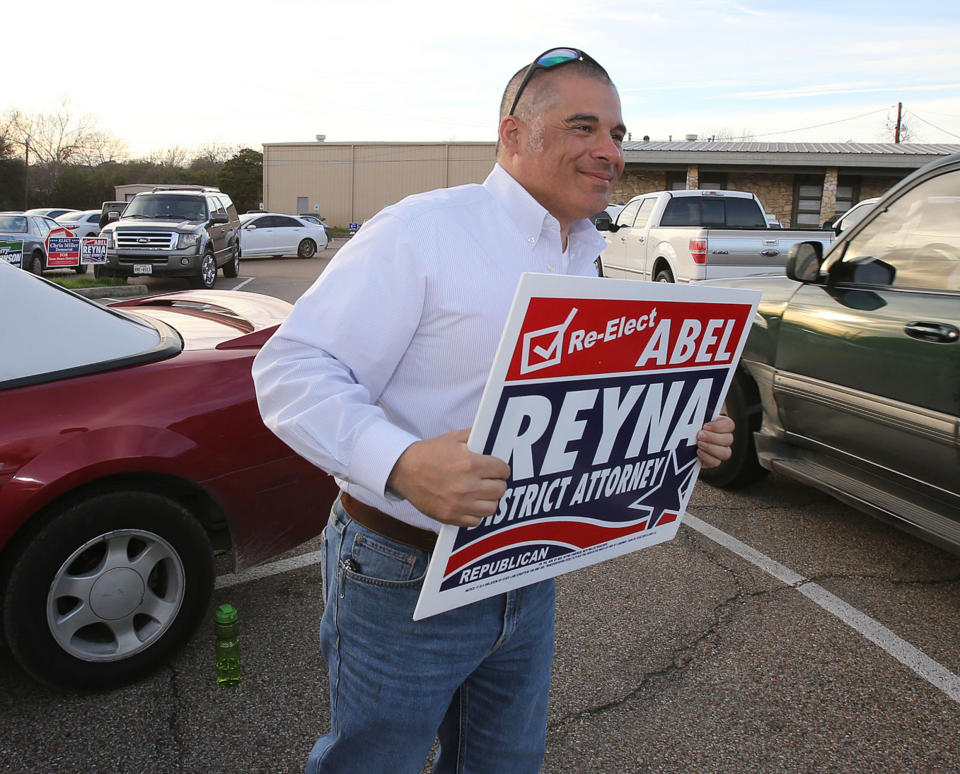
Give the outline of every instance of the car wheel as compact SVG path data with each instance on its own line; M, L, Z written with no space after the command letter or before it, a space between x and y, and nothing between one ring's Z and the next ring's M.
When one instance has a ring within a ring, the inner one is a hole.
M199 274L191 278L191 286L195 288L208 289L212 289L215 285L217 273L217 266L213 252L208 250L202 257Z
M231 256L227 263L222 267L224 277L229 278L235 278L239 275L240 255L240 250L239 245L235 244L232 249Z
M86 274L88 270L88 264L83 264L73 268L76 274Z
M96 279L100 279L106 276L103 268L99 265L95 265L93 273Z
M654 279L655 282L674 283L674 277L669 268L663 268L656 272Z
M316 244L310 239L304 239L299 244L297 252L298 257L308 259L312 257L316 254L317 250Z
M209 604L215 574L210 540L201 525L178 503L155 493L123 490L98 494L64 508L21 545L5 581L3 630L11 653L27 672L44 682L74 689L106 689L123 685L156 669L190 638Z
M752 483L766 475L768 471L760 465L757 455L754 434L760 428L762 417L762 406L748 377L738 371L731 383L724 404L722 412L734 420L735 426L731 457L716 467L701 469L699 478L719 488L734 488Z
M27 264L24 268L31 273L37 275L42 275L44 264L44 259L43 254L39 251L35 251L31 256Z

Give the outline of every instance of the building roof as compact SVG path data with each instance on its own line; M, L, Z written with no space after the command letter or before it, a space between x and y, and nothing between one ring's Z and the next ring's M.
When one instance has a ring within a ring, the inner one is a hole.
M936 158L960 152L960 144L880 143L807 143L716 141L695 140L691 141L625 141L623 145L627 162L659 164L716 164L796 166L845 166L887 168L916 168Z

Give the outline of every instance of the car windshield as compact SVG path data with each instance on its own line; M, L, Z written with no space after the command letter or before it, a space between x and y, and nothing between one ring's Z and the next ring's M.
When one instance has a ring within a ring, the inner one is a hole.
M23 216L0 215L0 231L11 233L27 233L27 218Z
M155 349L161 342L161 334L155 327L134 317L110 310L0 261L0 285L4 290L4 301L0 306L0 329L21 332L4 343L4 357L0 359L0 390L12 382L129 358ZM77 331L83 332L79 337L69 334ZM24 327L23 320L29 320L30 324Z
M138 195L129 204L123 214L124 218L132 217L199 221L206 220L206 209L203 198L171 195Z

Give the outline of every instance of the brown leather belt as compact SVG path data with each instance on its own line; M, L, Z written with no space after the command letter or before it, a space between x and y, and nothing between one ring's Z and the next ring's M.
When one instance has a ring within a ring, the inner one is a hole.
M434 532L415 527L386 514L379 510L360 501L343 491L340 497L342 506L350 518L359 524L382 536L429 553L433 552L438 535Z

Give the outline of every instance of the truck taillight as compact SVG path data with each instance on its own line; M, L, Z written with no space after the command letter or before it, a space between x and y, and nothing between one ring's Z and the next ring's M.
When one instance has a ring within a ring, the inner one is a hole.
M689 241L689 251L695 263L700 264L706 264L707 240L703 239L693 239Z

